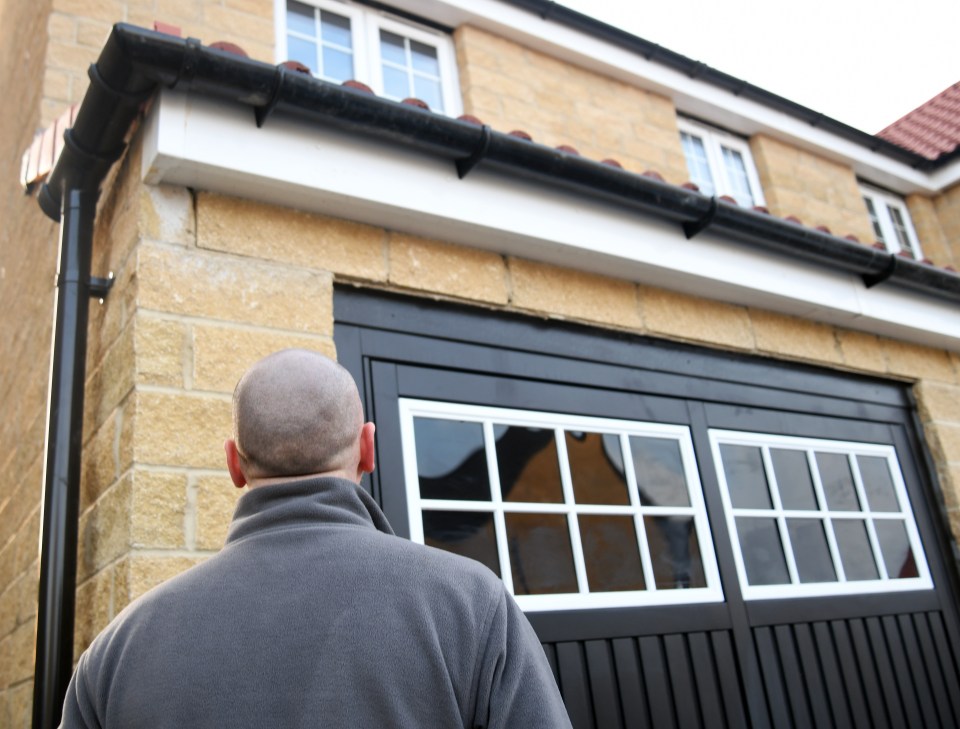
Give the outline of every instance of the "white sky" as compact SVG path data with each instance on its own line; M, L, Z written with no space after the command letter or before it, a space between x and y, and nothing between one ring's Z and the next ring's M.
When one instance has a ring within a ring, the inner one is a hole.
M787 3L769 0L560 0L560 4L615 26L872 134L877 132L960 79L960 0L811 0Z

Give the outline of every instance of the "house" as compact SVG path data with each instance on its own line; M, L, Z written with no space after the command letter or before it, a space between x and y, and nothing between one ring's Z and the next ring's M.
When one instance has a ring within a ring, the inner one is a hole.
M358 377L368 415L378 423L378 471L366 484L402 535L477 558L506 580L543 640L575 726L948 726L960 723L957 537L960 483L960 173L955 86L875 137L552 3L535 0L343 2L160 2L55 0L49 5L5 4L3 70L15 114L0 119L0 137L17 143L4 168L2 327L5 352L0 453L9 475L0 495L0 708L10 727L29 723L36 689L40 727L73 656L130 600L220 548L235 497L221 460L233 386L248 363L280 347L303 346L335 355ZM46 392L53 381L50 460L45 462ZM60 249L58 325L51 323Z

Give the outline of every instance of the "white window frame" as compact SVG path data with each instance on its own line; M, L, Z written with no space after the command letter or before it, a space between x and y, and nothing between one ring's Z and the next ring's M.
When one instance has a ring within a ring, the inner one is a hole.
M918 260L923 260L923 253L909 211L903 198L861 182L859 188L863 198L869 198L877 214L877 223L881 230L882 236L879 240L890 253L898 253L905 250L900 243L894 224L889 214L888 207L898 210L903 221L906 235L912 249L905 252ZM873 220L871 216L871 229L876 232L873 226ZM869 209L865 203L865 209L869 217Z
M759 178L749 145L747 140L721 130L681 117L678 121L679 131L700 138L704 145L708 164L713 179L716 197L724 195L736 197L734 188L730 180L722 154L722 147L726 147L741 154L744 163L747 179L753 198L752 206L765 206L765 201ZM737 200L742 206L744 201Z
M515 596L520 607L527 611L539 611L721 602L724 598L689 428L679 426L432 401L401 398L399 404L405 487L411 540L424 544L422 514L424 510L479 511L493 513L501 575L508 591L513 595L514 589L506 537L505 512L563 514L567 516L579 593ZM571 479L566 456L564 438L556 436L565 503L503 503L501 496L493 430L493 423L554 429L557 434L564 429L619 435L622 452L626 453L627 439L632 435L669 438L678 442L690 501L690 506L653 507L640 505L632 459L623 458L630 499L630 505L598 505L574 504ZM483 428L491 495L490 501L421 499L416 456L414 418L419 416L481 423ZM578 514L632 515L637 534L646 589L641 591L589 592L577 519ZM706 587L683 589L656 589L643 521L645 515L692 516L694 523Z
M462 106L454 45L449 35L372 8L339 0L297 0L303 4L350 18L354 65L354 79L370 86L377 95L385 96L380 58L380 29L386 30L436 48L441 76L441 91L444 107L442 111L432 109L452 118L462 114ZM288 60L287 37L287 0L274 0L276 63Z
M800 597L849 595L933 589L933 584L895 451L893 446L711 429L709 435L740 585L744 599L779 599ZM791 583L777 585L749 585L735 519L742 516L772 518L776 521ZM733 508L719 447L727 444L760 447L770 492L772 509ZM837 579L833 582L800 583L786 523L786 517L815 519L823 522L828 545ZM816 510L784 509L781 503L770 454L770 447L806 451L818 506ZM880 578L872 580L846 581L831 522L851 518L864 520ZM830 510L826 503L822 485L812 451L841 454L848 457L861 509L857 511ZM903 521L919 575L914 578L888 578L874 527L874 522L886 519ZM877 456L887 460L900 509L897 513L870 511L855 456Z

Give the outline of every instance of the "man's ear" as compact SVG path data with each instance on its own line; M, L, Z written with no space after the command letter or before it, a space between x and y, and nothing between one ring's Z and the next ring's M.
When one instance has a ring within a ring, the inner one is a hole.
M375 425L371 422L366 422L362 427L360 438L360 457L358 467L358 476L364 473L372 473L375 468Z
M224 448L226 456L226 462L229 473L233 482L237 488L242 488L247 485L247 481L242 471L241 466L240 455L236 444L233 439L227 439L224 443Z

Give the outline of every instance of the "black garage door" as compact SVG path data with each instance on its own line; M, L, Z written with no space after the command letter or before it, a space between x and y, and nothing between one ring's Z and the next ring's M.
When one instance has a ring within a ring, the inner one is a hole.
M960 693L956 570L905 388L896 384L547 322L343 288L335 294L337 356L360 381L368 414L378 425L378 470L367 484L399 534L479 559L504 578L537 629L576 727L950 727L960 725Z

